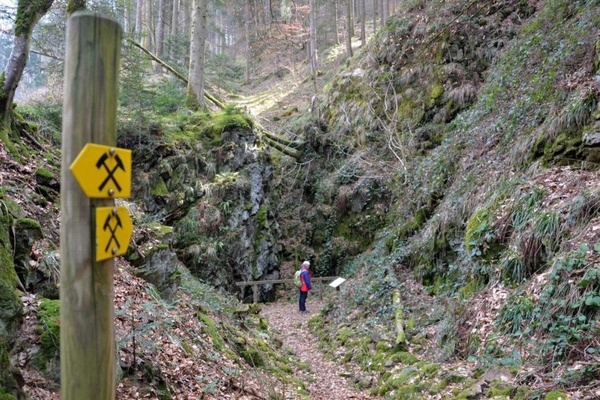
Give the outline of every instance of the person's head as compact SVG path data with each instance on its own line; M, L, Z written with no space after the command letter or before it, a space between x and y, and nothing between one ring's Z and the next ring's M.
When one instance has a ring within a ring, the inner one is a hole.
M310 265L310 262L308 261L304 261L302 264L302 268L305 269L309 269Z

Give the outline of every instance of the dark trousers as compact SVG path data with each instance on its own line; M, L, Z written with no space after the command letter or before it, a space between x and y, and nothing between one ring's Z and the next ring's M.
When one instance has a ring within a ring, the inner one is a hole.
M308 292L306 292L300 291L299 300L299 311L306 311L306 307L305 305L308 294Z

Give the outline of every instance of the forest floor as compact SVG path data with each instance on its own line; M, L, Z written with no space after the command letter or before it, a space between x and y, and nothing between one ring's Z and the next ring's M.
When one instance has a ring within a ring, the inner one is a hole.
M294 374L303 381L309 394L308 398L315 400L334 400L357 399L367 400L376 398L365 392L361 392L353 388L355 372L352 365L341 363L326 359L319 349L318 344L319 340L310 330L308 326L309 319L318 314L324 304L309 296L306 313L300 313L297 308L297 304L293 301L288 302L282 301L264 305L260 314L268 320L271 333L282 341L283 347L297 356L301 362L309 367L298 371Z

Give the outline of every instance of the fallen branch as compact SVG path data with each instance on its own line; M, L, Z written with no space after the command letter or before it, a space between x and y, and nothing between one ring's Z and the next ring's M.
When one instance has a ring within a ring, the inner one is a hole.
M127 37L127 39L130 43L141 50L145 53L154 61L158 63L170 72L176 77L181 80L187 85L189 80L178 71L159 58L147 49L137 42ZM221 109L225 109L225 105L215 97L208 92L204 91L204 97L211 101L215 105Z

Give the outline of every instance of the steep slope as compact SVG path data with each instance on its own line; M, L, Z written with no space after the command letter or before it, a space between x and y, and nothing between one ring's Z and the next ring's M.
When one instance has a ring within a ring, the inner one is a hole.
M280 209L283 232L311 250L319 274L339 273L351 277L342 297L331 305L315 328L328 339L335 356L358 361L372 378L372 392L397 398L479 397L539 398L562 387L574 398L597 398L597 316L600 203L598 167L598 36L599 9L596 1L458 1L407 1L386 26L323 91L320 113L302 131L315 153L297 175L295 190L287 186ZM293 202L300 197L305 202L300 211Z

